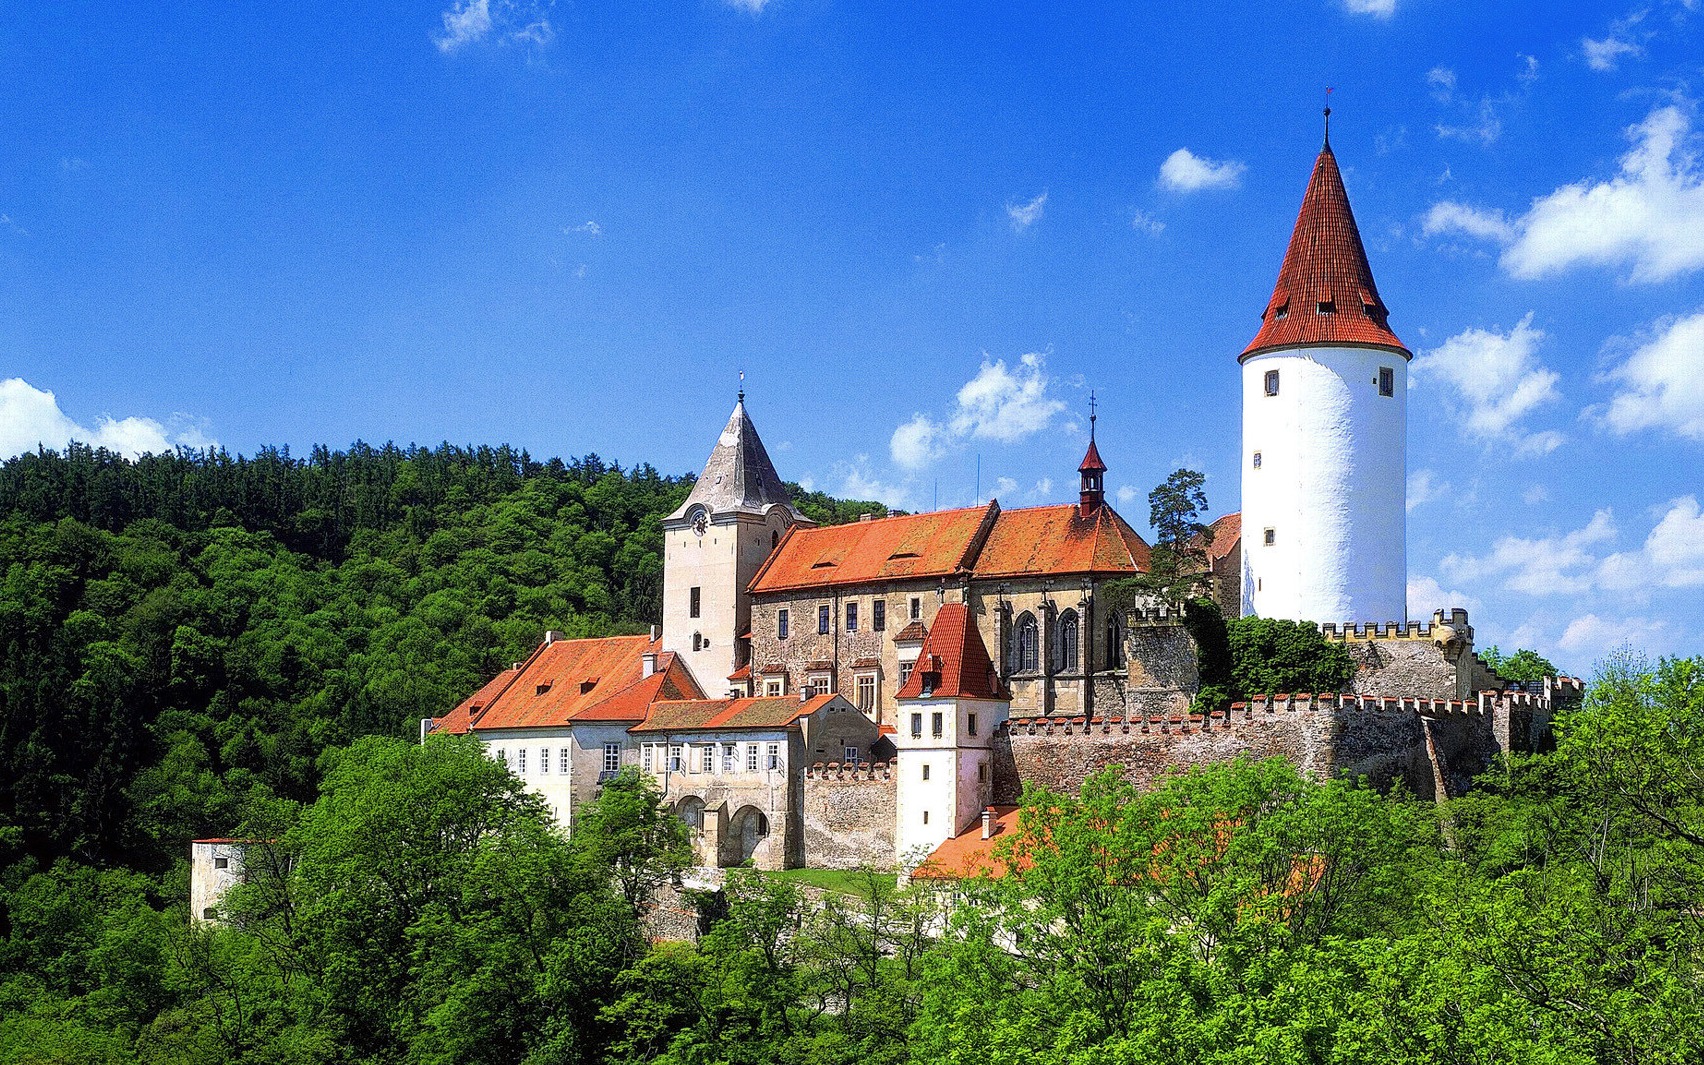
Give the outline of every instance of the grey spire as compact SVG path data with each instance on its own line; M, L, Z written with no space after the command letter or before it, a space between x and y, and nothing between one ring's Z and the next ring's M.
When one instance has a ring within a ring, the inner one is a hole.
M667 520L672 522L683 519L691 508L702 504L711 515L739 512L761 515L772 505L782 504L798 516L788 493L774 468L759 436L744 407L743 392L688 498Z

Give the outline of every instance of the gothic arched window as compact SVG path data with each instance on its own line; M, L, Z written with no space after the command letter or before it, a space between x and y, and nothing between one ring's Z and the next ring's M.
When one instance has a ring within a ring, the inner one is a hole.
M1122 628L1117 618L1109 618L1106 627L1106 645L1105 668L1112 669L1121 668L1124 664L1124 649Z
M1016 672L1033 672L1039 668L1039 629L1035 616L1027 611L1018 618L1015 631L1014 654L1014 666Z
M1058 670L1065 672L1075 672L1080 668L1079 657L1079 621L1077 613L1073 610L1067 610L1060 617L1058 624Z

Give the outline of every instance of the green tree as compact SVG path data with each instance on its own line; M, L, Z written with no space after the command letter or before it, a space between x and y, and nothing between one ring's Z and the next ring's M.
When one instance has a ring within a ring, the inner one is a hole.
M1237 700L1260 694L1337 692L1345 688L1354 675L1355 665L1344 644L1326 639L1314 623L1252 617L1234 619L1226 623L1231 663L1231 690Z
M1479 653L1479 657L1495 672L1508 680L1526 683L1560 675L1560 671L1549 661L1531 649L1520 649L1505 657L1496 645L1492 645Z
M648 909L657 890L665 884L676 883L695 859L685 823L662 805L659 787L651 777L629 766L605 783L596 799L577 812L572 847L594 865L610 870L621 894L636 919Z

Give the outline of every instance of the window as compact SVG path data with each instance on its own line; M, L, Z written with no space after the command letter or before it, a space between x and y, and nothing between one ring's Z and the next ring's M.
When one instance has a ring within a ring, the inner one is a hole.
M213 866L215 870L224 870L228 868L229 860L227 857L217 857L213 859Z
M565 747L559 749L558 753L559 763L559 771L563 773L568 773L570 764L569 749ZM615 768L619 770L619 757Z
M787 608L783 608L778 611L777 618L777 639L787 639L789 630L789 612Z
M701 590L699 586L690 587L689 596L689 616L693 618L697 618L701 616Z
M808 698L828 694L833 690L832 675L825 673L807 675L804 694Z
M1258 469L1262 468L1262 453L1257 451L1253 453L1252 460L1252 465L1254 469Z
M830 631L830 608L826 604L818 607L818 634L828 634Z
M1317 314L1322 315L1330 315L1335 313L1335 304L1334 300L1323 300L1317 302L1316 307Z
M899 674L898 687L902 689L908 681L915 667L915 661L907 661L899 663Z
M737 766L737 760L738 744L729 743L723 745L722 769L724 773L734 772Z
M1275 544L1275 528L1267 527L1263 533L1263 542L1265 546L1271 546Z
M885 600L878 599L872 602L871 622L873 631L885 631Z
M911 715L910 730L911 738L921 738L922 734L922 713L914 713Z
M517 773L524 775L527 771L527 751L524 747L517 750Z
M748 743L746 750L746 759L745 768L749 771L756 771L759 767L759 751L758 744L754 743Z
M703 647L703 640L701 634L695 631L692 638L693 651L701 651Z
M1277 307L1274 316L1276 320L1282 320L1288 317L1288 300Z
M765 695L769 697L777 697L784 694L784 680L780 678L766 680L765 685Z
M766 745L766 764L768 769L773 770L781 769L780 745L777 743L770 743Z
M977 714L973 712L967 714L967 734L970 736L978 736L978 727Z
M709 773L714 772L715 754L715 744L704 744L701 749L700 772Z
M1392 368L1386 367L1380 367L1378 374L1378 382L1379 394L1384 397L1394 396L1394 372Z
M1107 621L1106 634L1106 668L1116 669L1124 666L1124 657L1123 634L1117 619L1113 617Z
M652 772L654 763L653 760L653 744L646 744L642 746L641 755L642 769L647 772Z
M931 734L933 738L941 738L943 734L943 713L938 711L931 714Z
M507 768L509 763L506 750L499 748L496 753L497 753L497 760Z
M911 597L909 604L909 620L920 620L921 601L920 597Z
M1059 624L1058 664L1061 671L1073 672L1079 669L1079 634L1080 624L1078 614L1073 610L1067 610L1061 617Z
M1030 672L1038 669L1039 637L1038 624L1033 614L1026 611L1018 620L1015 631L1012 661L1012 672Z
M618 742L608 742L603 745L603 772L614 773L620 771L621 747Z
M922 824L928 825L930 816L929 811L925 810L922 815Z
M549 774L550 770L550 754L548 748L540 748L539 754L540 770L541 774Z
M874 709L875 704L877 679L874 673L859 675L856 679L856 706L862 711L868 712Z
M926 763L921 766L921 778L924 780L929 780L931 776L931 766Z
M988 767L986 763L978 763L978 778L979 782L986 782L987 778L987 771Z
M667 767L669 771L674 772L682 771L682 745L677 743L668 745L668 758Z
M1279 370L1268 370L1264 376L1264 391L1267 396L1277 396L1279 393Z
M859 762L860 750L857 746L844 746L844 762L855 764Z
M857 631L858 627L858 604L855 600L846 604L846 631L851 632Z

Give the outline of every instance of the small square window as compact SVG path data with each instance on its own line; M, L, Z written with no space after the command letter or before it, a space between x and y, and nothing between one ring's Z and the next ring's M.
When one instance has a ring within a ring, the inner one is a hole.
M1264 530L1263 537L1263 543L1267 546L1271 546L1275 544L1275 529L1269 527Z
M765 695L768 697L777 697L784 694L784 681L781 679L770 679L765 682Z
M1335 313L1335 304L1334 300L1324 300L1317 302L1316 308L1319 315L1330 315Z
M1378 386L1380 395L1386 397L1394 396L1394 372L1392 368L1386 367L1380 367L1378 374Z
M1254 469L1258 469L1262 468L1262 452L1254 452L1252 458L1252 465Z
M229 860L227 857L217 857L213 859L213 867L217 870L224 870L228 868Z
M1264 391L1267 396L1277 396L1279 393L1279 370L1268 370L1264 376Z

